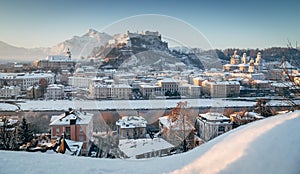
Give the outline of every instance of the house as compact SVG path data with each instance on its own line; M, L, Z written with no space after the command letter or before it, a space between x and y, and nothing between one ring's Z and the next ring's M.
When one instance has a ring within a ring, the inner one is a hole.
M64 137L69 140L83 142L82 152L80 153L85 154L87 154L90 146L90 139L92 138L93 126L93 114L88 113L80 111L74 110L70 108L69 111L66 112L60 115L53 115L51 118L49 126L50 126L51 134L51 140L55 140L63 136Z
M196 118L195 127L196 127L198 136L205 141L208 141L232 129L232 123L230 119L230 118L218 113L214 113L208 112L210 113L202 114L198 114L200 115Z
M132 139L145 138L146 136L146 128L147 122L143 117L139 116L124 116L116 122L117 130L118 133L120 137L120 139Z

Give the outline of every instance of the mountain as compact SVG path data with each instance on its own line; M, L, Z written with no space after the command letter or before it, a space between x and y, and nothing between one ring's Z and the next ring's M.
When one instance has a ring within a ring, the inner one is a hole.
M49 55L64 55L68 47L71 50L73 58L88 57L91 53L94 47L100 47L109 42L107 41L113 37L105 33L102 33L92 29L90 29L87 33L81 36L75 36L72 38L64 41L52 47L48 48L30 48L18 47L10 45L4 42L0 41L0 59L21 59L34 60L43 58Z
M18 47L10 45L4 42L0 41L0 58L3 59L15 59L13 60L22 59L32 59L36 58L43 57L48 54L49 49L47 48L32 48L28 49L23 47Z
M105 33L102 33L92 29L89 29L88 33L85 34L81 36L74 36L74 37L70 39L60 43L54 46L50 49L50 54L59 55L64 54L65 52L68 48L70 49L72 53L72 57L76 58L87 57L91 54L92 50L96 47L100 47L105 45L111 38L113 37Z

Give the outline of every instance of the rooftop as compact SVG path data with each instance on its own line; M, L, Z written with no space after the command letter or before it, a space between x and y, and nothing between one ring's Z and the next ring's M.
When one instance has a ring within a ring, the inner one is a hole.
M68 111L60 115L53 115L51 118L50 122L50 126L59 125L68 125L70 124L70 120L75 119L77 125L84 125L89 124L92 120L93 116L94 115L89 113L83 112L83 113L79 111L75 111L71 110L72 111Z
M143 117L139 116L124 116L116 122L116 125L121 127L122 128L129 128L144 127L145 129L147 122Z

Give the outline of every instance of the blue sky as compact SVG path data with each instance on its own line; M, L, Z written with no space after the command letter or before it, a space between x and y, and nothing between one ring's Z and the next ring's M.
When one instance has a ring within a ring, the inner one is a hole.
M35 0L0 0L0 40L10 44L29 48L36 47L49 47L54 45L75 35L81 35L87 32L90 27L100 31L112 23L131 16L145 14L158 14L170 16L181 20L191 25L201 32L208 40L213 48L264 48L276 46L286 46L288 38L295 47L297 41L300 46L300 1L295 0L289 1L277 1L261 2L257 0L241 1L223 0L201 1L173 1L167 0L155 1L133 1L103 1L89 0L83 1ZM168 30L172 31L172 27Z

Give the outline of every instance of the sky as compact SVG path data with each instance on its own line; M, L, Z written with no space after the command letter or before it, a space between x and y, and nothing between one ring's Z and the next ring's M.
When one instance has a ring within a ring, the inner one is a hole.
M29 48L38 47L51 47L58 43L71 38L76 35L80 36L86 33L90 28L100 31L110 32L107 27L117 22L137 15L152 14L167 16L185 23L203 35L211 46L213 48L225 49L226 48L267 48L275 46L286 46L289 40L293 46L296 46L296 41L300 46L300 22L299 24L300 13L299 9L300 1L296 0L276 1L262 2L258 0L242 1L229 0L225 1L218 0L206 1L201 0L197 1L176 1L166 0L162 1L156 0L151 1L133 0L124 1L98 0L75 1L69 0L62 1L56 0L8 0L10 1L0 0L0 41L16 46ZM173 27L166 28L171 32L175 29ZM186 40L186 45L195 46ZM151 26L155 27L157 22L152 22ZM161 31L158 26L157 31Z

